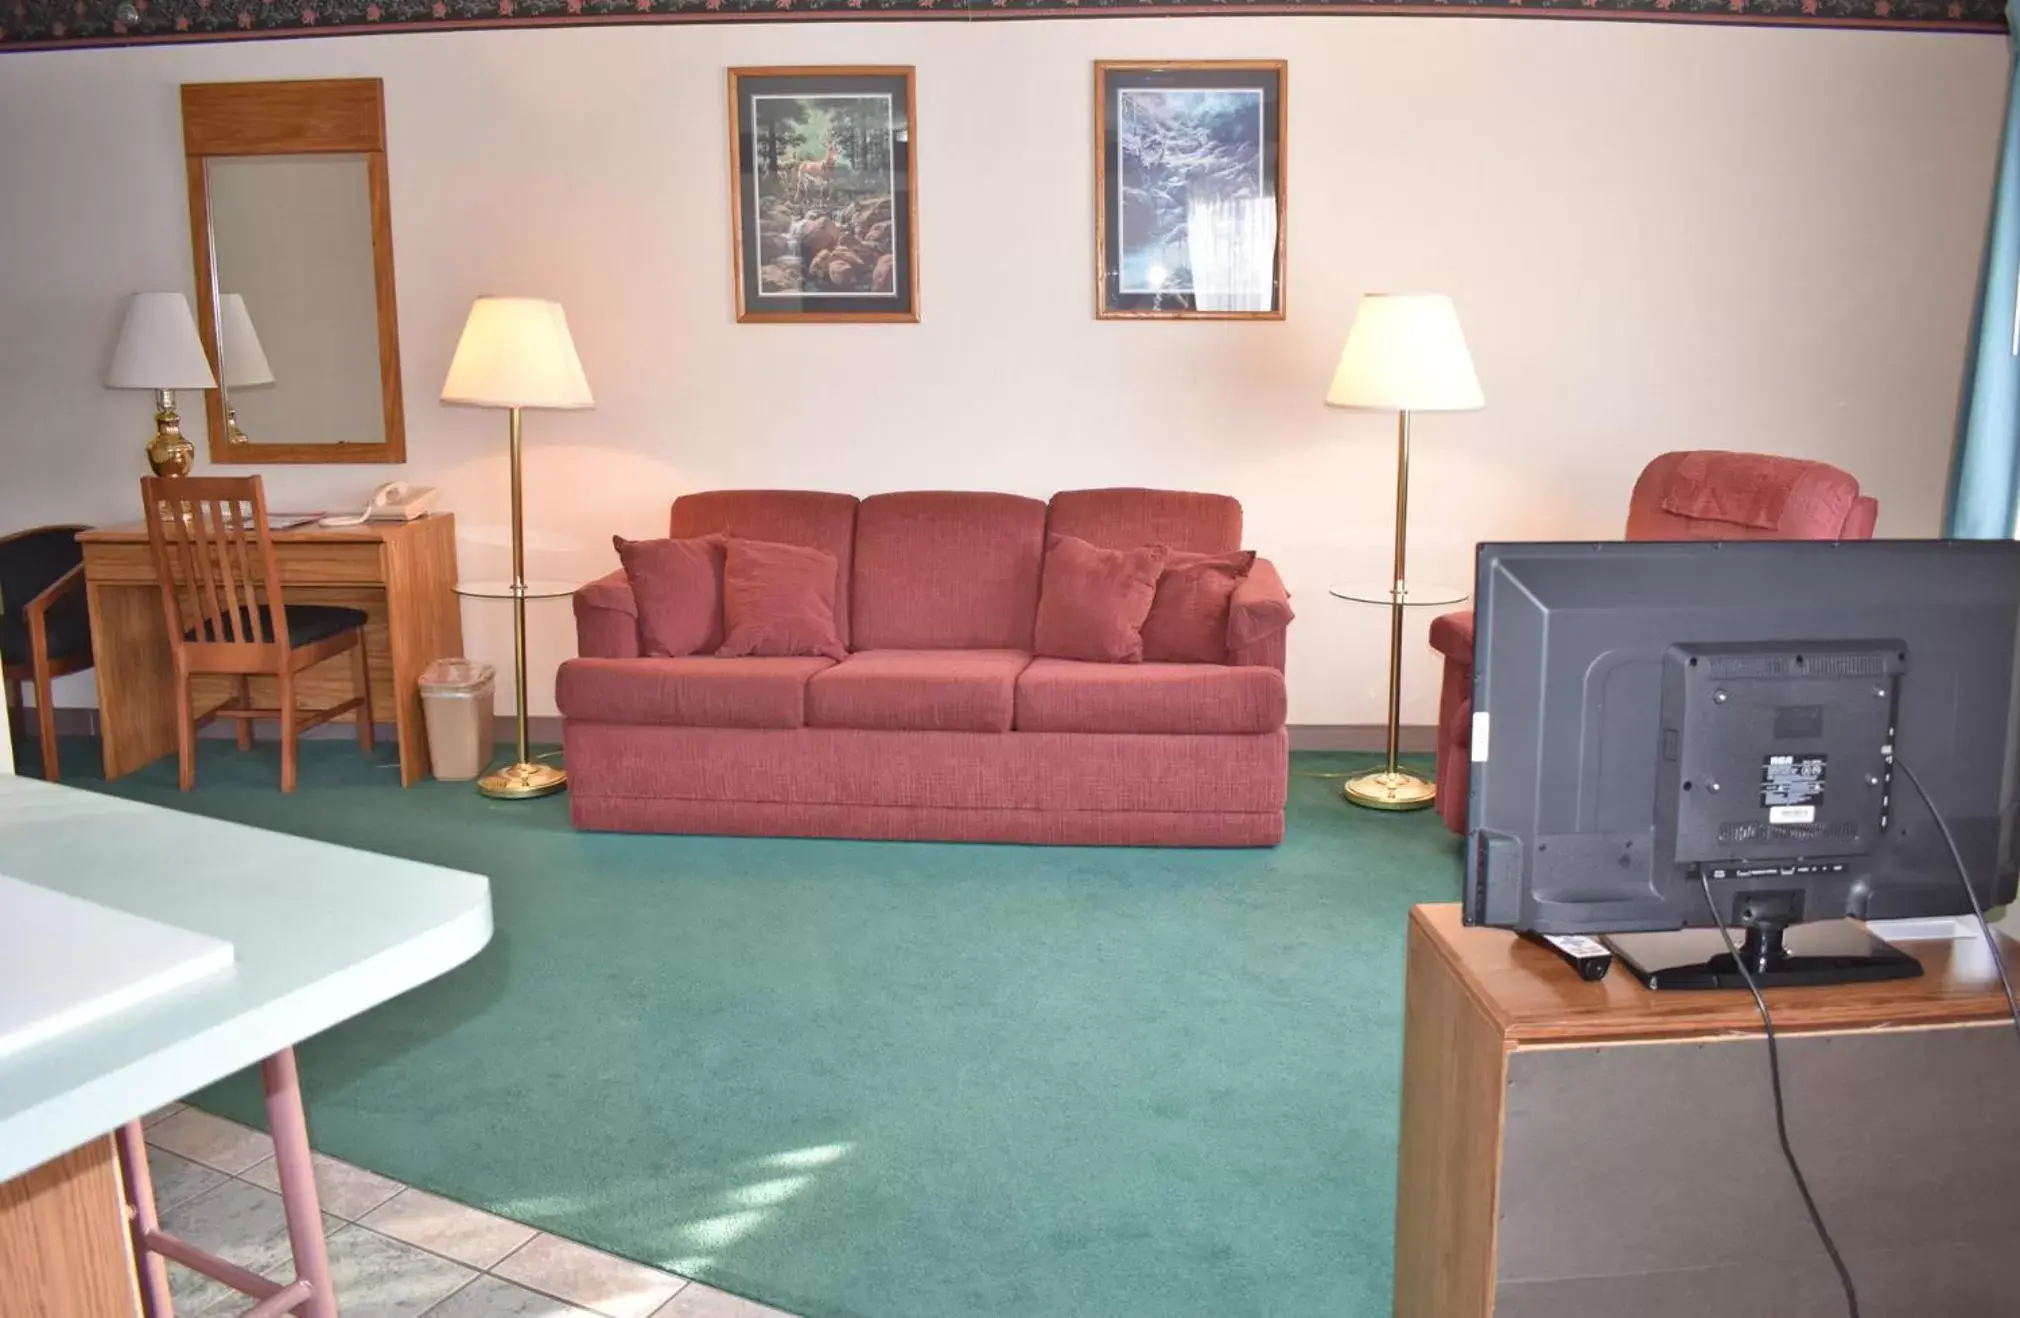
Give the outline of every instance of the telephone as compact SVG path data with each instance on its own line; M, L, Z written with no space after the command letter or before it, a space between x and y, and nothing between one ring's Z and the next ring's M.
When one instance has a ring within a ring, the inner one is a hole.
M428 487L415 487L396 481L383 484L374 491L365 510L358 515L336 515L322 518L320 524L329 527L356 526L372 520L411 521L432 512L438 497L436 489Z

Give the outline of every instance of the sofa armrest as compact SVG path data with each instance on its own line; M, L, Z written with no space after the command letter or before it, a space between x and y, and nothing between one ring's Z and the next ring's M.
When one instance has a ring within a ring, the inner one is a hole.
M621 659L639 657L640 649L636 600L624 572L620 569L580 587L573 595L579 655L584 657Z
M1433 620L1429 634L1430 645L1438 652L1462 665L1470 672L1474 656L1474 613L1467 610L1443 615Z
M1230 599L1228 626L1229 664L1240 666L1268 666L1282 672L1285 666L1287 629L1294 616L1287 591L1275 566L1267 560L1258 556Z

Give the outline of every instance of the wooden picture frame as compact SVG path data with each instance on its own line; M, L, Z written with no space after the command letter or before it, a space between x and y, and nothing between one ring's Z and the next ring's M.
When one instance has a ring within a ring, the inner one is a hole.
M225 389L205 390L209 453L213 464L404 463L406 457L382 81L375 78L193 84L180 88L198 329L207 355L221 382L219 294L209 168L213 158L313 155L362 156L367 190L382 432L378 442L243 443L227 435Z
M917 322L920 318L917 266L917 198L915 79L913 66L783 66L730 68L728 74L731 211L738 322Z
M1100 319L1280 320L1286 316L1288 69L1287 61L1098 61L1095 66L1095 315ZM1158 170L1174 149L1188 152L1184 175L1174 174L1165 187L1143 188L1142 172ZM1201 287L1196 272L1210 260L1218 272L1211 289ZM1125 170L1138 174L1137 186L1125 188ZM1249 153L1254 157L1254 178L1247 177ZM1140 204L1130 196L1160 199ZM1198 168L1203 150L1208 171Z

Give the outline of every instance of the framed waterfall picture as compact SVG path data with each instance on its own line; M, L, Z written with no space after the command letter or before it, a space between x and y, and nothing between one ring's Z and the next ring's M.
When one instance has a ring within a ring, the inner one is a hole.
M739 322L918 321L913 71L912 67L778 67L729 70L733 224Z
M1096 66L1096 315L1101 318L1282 319L1285 314L1285 168L1287 65L1282 61L1097 62Z

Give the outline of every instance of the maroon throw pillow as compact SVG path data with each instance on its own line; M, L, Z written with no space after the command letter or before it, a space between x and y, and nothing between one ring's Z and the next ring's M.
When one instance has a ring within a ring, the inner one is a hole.
M1073 536L1055 533L1048 537L1035 630L1035 652L1042 656L1098 662L1137 663L1144 658L1143 626L1170 550L1160 544L1125 550L1106 550Z
M756 656L824 656L840 661L849 653L839 641L833 608L839 569L836 556L814 548L729 537L726 544L723 604L725 639L716 654L727 657Z
M724 539L720 534L686 539L627 540L615 535L612 539L637 605L640 655L652 657L677 657L715 651L723 641L723 609Z
M1244 550L1220 555L1185 552L1173 552L1157 584L1154 599L1142 628L1144 660L1152 662L1225 663L1229 656L1228 635L1229 604L1234 592L1253 564L1256 552Z

